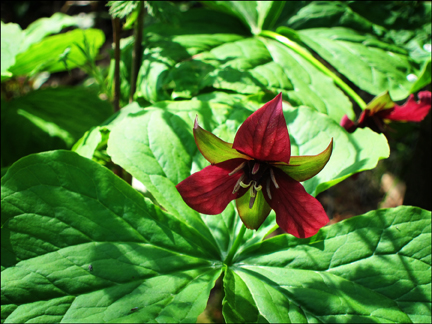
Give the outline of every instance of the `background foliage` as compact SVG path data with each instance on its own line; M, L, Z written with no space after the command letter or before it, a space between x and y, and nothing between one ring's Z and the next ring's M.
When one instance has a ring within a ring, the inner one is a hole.
M209 164L196 148L191 127L196 116L204 128L231 143L238 128L250 114L281 91L293 155L319 154L333 137L335 149L327 166L315 177L302 184L313 197L357 173L375 168L378 162L391 154L387 137L366 128L349 134L338 124L343 115L353 118L373 96L387 90L396 102L430 84L431 2L247 2L221 1L172 3L155 1L110 3L109 14L122 19L131 36L122 33L118 80L115 72L114 51L104 64L98 63L106 32L83 23L82 17L58 13L25 26L1 22L2 78L2 322L195 322L203 312L218 278L222 278L222 319L228 322L429 322L431 314L430 243L430 211L411 206L376 210L324 228L307 240L275 232L273 211L258 231L247 230L243 238L238 236L242 224L232 203L221 215L213 216L199 214L184 203L174 185ZM77 66L88 75L80 84L56 87L52 80L60 75L72 77ZM120 111L114 113L109 101L116 97L114 83L120 82ZM146 186L143 194L130 186L126 172ZM418 134L418 130L406 125L405 134ZM137 30L143 18L142 42ZM136 92L132 88L136 66ZM137 42L143 46L137 55Z

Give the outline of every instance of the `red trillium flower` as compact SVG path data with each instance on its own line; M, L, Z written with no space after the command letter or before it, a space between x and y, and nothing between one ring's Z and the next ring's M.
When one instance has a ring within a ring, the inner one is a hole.
M285 231L299 238L305 238L316 234L319 229L328 223L328 218L321 204L313 197L306 192L300 181L305 181L320 172L329 160L332 150L332 141L322 153L314 156L291 156L289 135L282 109L282 93L259 109L246 119L237 132L233 144L225 142L199 126L196 118L193 132L197 146L202 154L212 164L202 170L193 174L176 186L184 201L192 208L201 213L213 215L221 213L231 201L235 199L238 212L245 226L250 229L258 229L273 208L275 210L277 224Z
M391 121L400 121L421 122L427 115L431 108L431 92L427 91L423 91L418 94L419 101L416 102L412 93L403 106L396 105L391 99L388 92L374 98L367 106L360 116L357 122L351 121L346 115L342 118L340 125L345 128L348 132L352 133L358 128L368 127L381 134L384 130L385 123Z

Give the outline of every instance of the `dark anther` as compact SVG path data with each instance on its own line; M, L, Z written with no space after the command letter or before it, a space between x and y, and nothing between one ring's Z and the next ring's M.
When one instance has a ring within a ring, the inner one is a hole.
M232 194L236 193L240 188L242 181L245 177L245 174L242 174L235 185L233 190Z

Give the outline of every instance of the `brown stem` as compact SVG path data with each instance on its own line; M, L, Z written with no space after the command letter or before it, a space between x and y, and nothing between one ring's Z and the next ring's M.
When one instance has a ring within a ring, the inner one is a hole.
M114 69L114 90L113 103L115 112L119 111L120 107L119 101L120 99L120 33L121 31L119 18L113 18L112 21L113 27L114 49L115 68Z
M134 47L132 55L132 63L130 89L129 102L131 103L133 100L133 96L136 90L136 85L139 69L141 65L142 53L142 45L143 29L143 25L144 9L143 2L140 2L138 9L139 11L137 19L135 23L134 29L135 39Z
M120 50L120 32L121 34L120 19L115 17L112 21L113 27L114 49L115 68L114 69L114 94L113 99L114 111L117 112L120 110ZM123 169L119 165L114 165L113 172L121 178L130 184L131 184L131 176Z

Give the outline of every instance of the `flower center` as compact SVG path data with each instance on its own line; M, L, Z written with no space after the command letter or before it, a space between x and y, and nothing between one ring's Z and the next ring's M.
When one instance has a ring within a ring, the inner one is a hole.
M249 188L250 192L250 197L249 206L250 210L253 206L256 198L257 193L263 189L263 185L265 185L266 192L269 198L272 199L270 185L272 182L276 189L280 188L276 181L272 167L267 163L254 160L250 160L243 162L231 172L229 174L230 176L240 171L244 171L240 177L235 185L232 194L236 193L241 188Z

